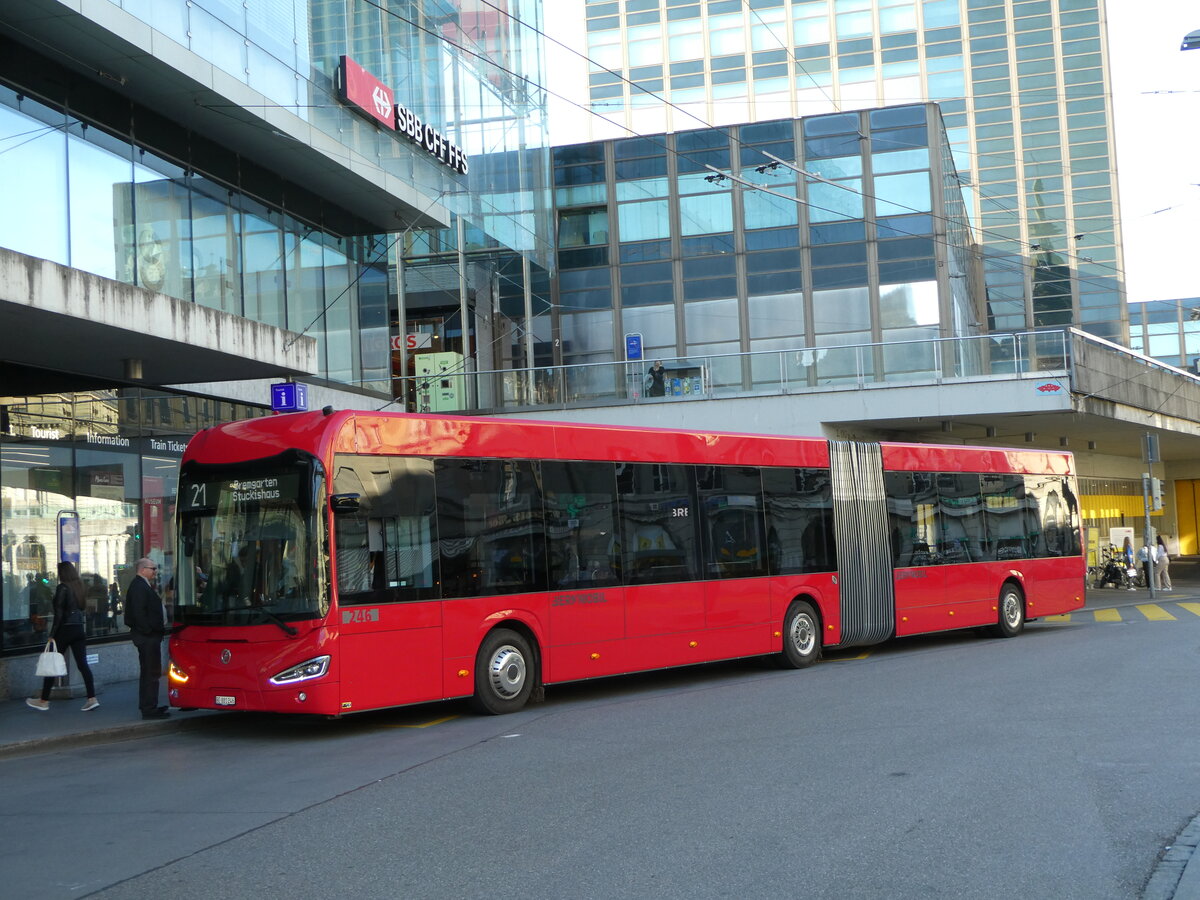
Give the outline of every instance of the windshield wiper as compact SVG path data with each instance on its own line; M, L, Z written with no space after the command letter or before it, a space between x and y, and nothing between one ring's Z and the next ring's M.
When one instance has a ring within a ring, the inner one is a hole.
M286 633L291 636L298 634L298 630L285 622L274 614L262 607L252 607L240 606L229 606L210 610L202 608L198 611L205 615L220 615L234 612L255 613L263 617L280 628Z
M286 633L293 636L298 634L298 629L286 623L280 618L263 607L251 607L250 610L258 613L266 618L271 622L276 625Z

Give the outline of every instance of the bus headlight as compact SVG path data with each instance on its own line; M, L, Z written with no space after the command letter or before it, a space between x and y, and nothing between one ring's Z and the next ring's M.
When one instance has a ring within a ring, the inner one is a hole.
M168 665L168 678L170 682L177 684L185 684L189 679L189 675L172 661Z
M268 682L278 685L285 685L320 678L327 673L331 657L328 654L311 659L280 672L270 678Z

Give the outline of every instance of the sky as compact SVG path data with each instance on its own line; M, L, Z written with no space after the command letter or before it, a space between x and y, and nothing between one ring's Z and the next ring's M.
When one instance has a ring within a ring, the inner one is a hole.
M1200 297L1200 268L1193 263L1200 255L1200 50L1180 52L1179 47L1185 34L1200 28L1200 4L1195 0L1107 0L1108 27L1121 210L1126 285L1130 301L1164 301Z
M1185 34L1200 28L1200 0L1106 0L1125 274L1129 300L1166 302L1200 296L1200 266L1189 264L1200 257L1200 50L1181 52L1179 48ZM546 33L580 50L586 47L582 0L556 0L543 6ZM547 51L552 89L576 98L587 96L578 57L548 43ZM586 131L589 114L551 97L552 143L577 142Z

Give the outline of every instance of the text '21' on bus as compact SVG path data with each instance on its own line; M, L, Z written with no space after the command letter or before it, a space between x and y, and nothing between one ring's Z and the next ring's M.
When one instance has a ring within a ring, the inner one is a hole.
M954 446L933 446L328 410L226 424L199 432L186 449L179 482L177 571L199 573L178 583L168 691L173 706L336 714L462 697L493 714L517 710L551 683L767 654L789 667L812 665L826 648L869 645L900 636L982 626L1001 637L1019 634L1027 618L1063 613L1083 605L1084 570L1073 459L1068 453Z

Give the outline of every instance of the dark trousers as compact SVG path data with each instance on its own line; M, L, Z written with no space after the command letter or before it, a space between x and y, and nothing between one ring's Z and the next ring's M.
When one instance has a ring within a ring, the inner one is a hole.
M83 679L89 698L95 696L94 679L86 658L86 640L84 626L76 624L66 624L61 626L55 639L57 648L65 657L69 650L73 654L76 665ZM45 677L43 681L41 699L45 701L50 699L54 681L54 677Z
M143 714L156 710L159 706L159 684L162 673L162 658L161 639L156 640L146 636L136 642L140 667L139 686L139 708Z

